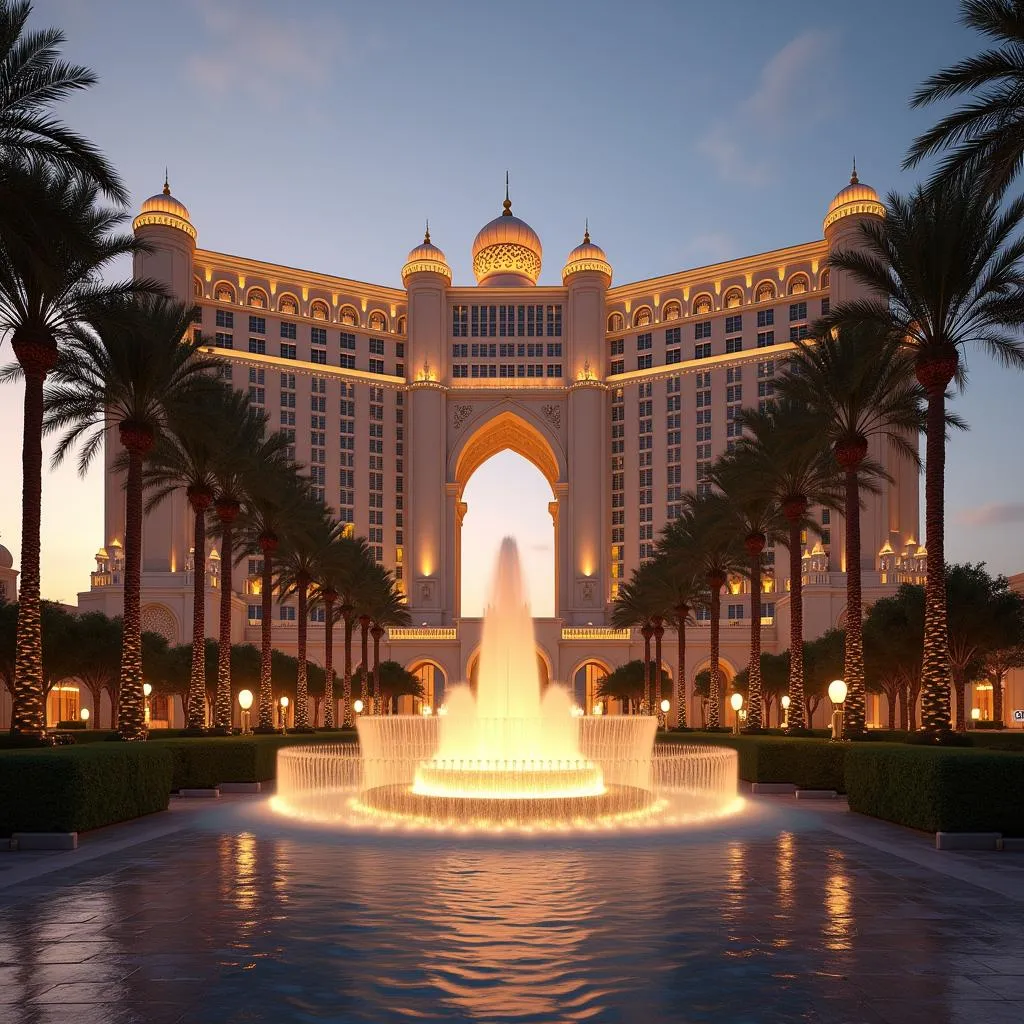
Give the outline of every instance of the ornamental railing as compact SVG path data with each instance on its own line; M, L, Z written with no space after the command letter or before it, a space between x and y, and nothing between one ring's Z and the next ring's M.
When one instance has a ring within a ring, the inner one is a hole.
M563 627L561 631L561 639L571 641L629 641L631 633L629 629L617 629L609 627Z
M403 627L401 628L389 628L388 633L388 641L441 640L457 640L457 629L453 627Z

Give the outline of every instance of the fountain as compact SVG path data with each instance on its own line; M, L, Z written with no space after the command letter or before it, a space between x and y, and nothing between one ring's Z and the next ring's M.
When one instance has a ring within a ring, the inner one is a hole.
M655 744L658 720L651 716L575 716L568 690L552 684L542 696L536 658L533 623L524 593L515 541L508 537L502 543L489 604L485 612L476 694L465 684L450 689L438 716L361 716L356 723L360 743L289 748L278 754L278 792L273 801L274 810L300 819L362 825L498 830L592 829L674 824L716 817L736 809L737 763L734 750L686 744Z

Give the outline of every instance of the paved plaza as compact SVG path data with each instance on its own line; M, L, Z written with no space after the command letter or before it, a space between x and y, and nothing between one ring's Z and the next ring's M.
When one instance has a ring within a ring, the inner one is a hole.
M767 1022L1017 1023L1024 1019L1024 957L1019 949L1024 907L1024 855L935 852L929 837L850 814L839 802L803 810L784 798L757 798L742 817L695 833L577 841L473 841L401 836L332 836L285 827L267 815L262 798L228 798L213 806L176 800L172 812L85 836L77 853L0 855L0 1020L5 1022L98 1024L196 1022L418 1021Z

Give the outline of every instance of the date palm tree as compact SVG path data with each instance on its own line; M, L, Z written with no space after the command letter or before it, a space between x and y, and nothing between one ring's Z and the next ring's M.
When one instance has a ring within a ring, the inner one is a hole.
M379 668L380 662L380 642L386 626L404 626L410 624L411 620L404 598L391 571L382 567L374 584L367 593L366 607L370 613L372 621L371 632L373 643L373 702L374 714L382 714L380 678Z
M841 484L837 465L825 441L819 412L780 396L769 403L763 410L742 409L738 422L743 426L743 435L735 448L749 457L748 469L752 482L774 496L784 516L787 535L785 541L789 554L790 600L789 733L803 732L806 728L806 706L804 686L802 575L802 533L816 525L806 515L813 504L835 511L842 508Z
M825 325L856 324L896 339L905 348L926 403L925 511L927 560L926 617L922 679L922 726L937 739L947 735L950 728L950 679L945 576L944 513L946 427L961 423L947 414L947 389L953 381L964 386L960 349L980 348L1009 368L1024 369L1024 345L1017 334L1024 321L1024 237L1018 232L1024 215L1024 197L1001 206L975 182L963 180L932 191L920 189L905 197L893 194L888 197L888 214L884 222L860 225L860 247L831 253L828 261L867 287L870 298L841 304L831 311ZM905 385L893 397L909 392Z
M370 546L365 538L352 536L350 528L345 536L349 541L344 557L338 567L339 612L343 621L344 633L343 702L343 726L351 729L354 723L352 709L352 654L353 636L358 606L363 592L371 583L377 570Z
M26 29L32 5L26 0L0 0L0 165L34 163L47 165L62 175L70 176L99 189L111 200L120 205L127 203L127 194L117 174L95 146L53 117L50 110L56 103L95 84L98 79L89 68L65 63L60 57L60 46L66 41L63 33L55 27L33 32ZM19 212L20 203L10 201L19 193L0 172L0 216L5 238L9 228L8 216Z
M861 536L860 526L861 490L876 489L875 481L892 479L881 464L868 456L870 439L880 436L913 466L919 464L914 440L921 425L921 389L914 379L912 355L899 341L871 326L849 325L840 329L822 328L817 339L798 342L798 348L789 358L784 375L775 384L777 394L808 409L820 420L820 436L826 440L843 475L843 511L845 524L846 616L844 656L844 678L849 690L844 707L846 736L862 736L866 727L866 688L864 671Z
M930 76L913 95L911 105L916 108L965 96L972 96L967 103L948 114L915 140L904 161L904 169L914 167L930 156L945 152L933 181L939 187L954 181L977 180L990 195L1002 196L1020 172L1024 158L1024 5L1018 0L963 0L961 21L990 40L989 47Z
M653 619L661 610L651 585L652 577L651 562L644 562L632 571L631 579L620 586L612 611L611 621L614 628L627 630L638 626L644 642L643 677L644 682L639 712L645 716L650 713L651 701L651 640L654 633Z
M147 296L137 300L111 299L102 310L89 316L88 325L75 330L53 373L53 383L46 388L44 433L63 431L52 460L58 465L70 451L79 446L78 470L84 475L108 432L116 427L118 437L127 454L124 556L124 636L120 683L119 732L125 740L145 739L142 682L142 647L140 613L144 466L156 443L169 433L171 423L196 412L221 388L212 375L220 360L199 354L199 342L191 339L192 307L161 297Z

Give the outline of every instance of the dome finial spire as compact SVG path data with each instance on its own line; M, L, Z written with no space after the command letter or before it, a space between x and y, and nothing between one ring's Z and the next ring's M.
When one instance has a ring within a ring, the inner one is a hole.
M430 244L429 221L427 217L425 227L424 244Z
M503 204L503 211L502 216L512 216L511 209L511 202L509 194L509 172L506 170L506 195Z
M853 160L853 164L851 177L850 182L851 185L859 183L859 178L857 173L856 164L856 159L854 155Z
M585 232L583 240L585 244L590 244L589 225L589 218L585 218Z
M165 165L165 179L162 191L164 195L170 195L170 193L168 169Z

